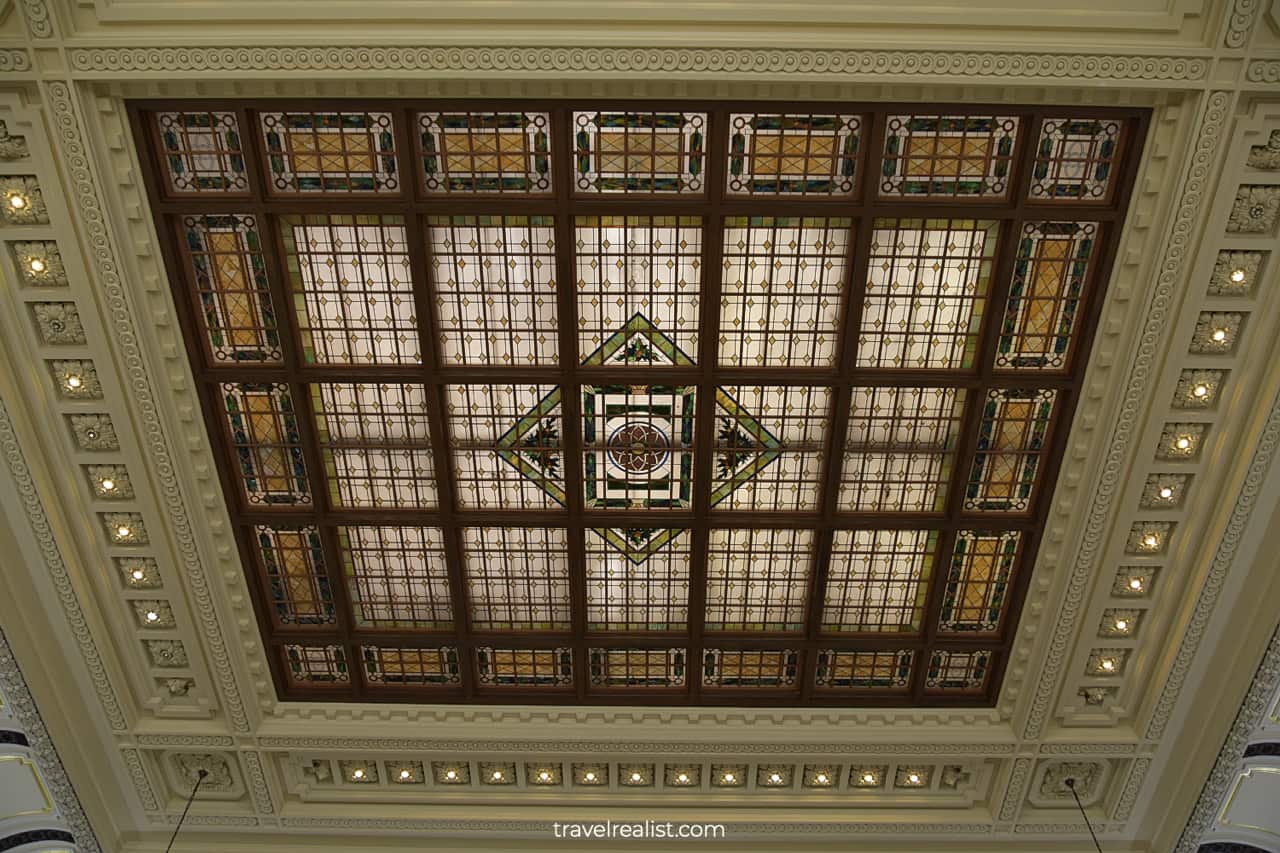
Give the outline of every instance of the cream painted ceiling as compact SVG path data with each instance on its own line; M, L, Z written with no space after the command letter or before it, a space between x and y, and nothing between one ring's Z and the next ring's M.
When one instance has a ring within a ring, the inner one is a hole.
M735 849L841 849L855 833L885 850L1078 850L1085 835L1062 779L1086 779L1085 801L1107 849L1173 849L1280 610L1280 585L1263 557L1280 545L1273 521L1280 484L1268 471L1280 431L1276 250L1280 197L1280 24L1275 6L1251 2L1013 5L951 11L904 5L810 3L787 7L698 3L543 4L520 20L508 4L313 2L303 23L290 3L17 2L0 6L0 195L30 203L0 206L0 443L7 457L0 494L7 589L0 618L103 849L142 850L166 837L197 767L212 773L184 833L184 849L351 848L373 833L387 849L418 849L425 834L473 849L552 847L550 819L664 817L726 823ZM356 97L621 97L949 101L1150 106L1152 127L1007 678L994 709L697 709L378 706L278 702L270 681L140 180L124 98ZM1123 614L1137 627L1122 637L1108 630ZM1225 323L1235 331L1225 349L1210 334ZM885 781L864 789L855 783L867 771ZM135 541L111 541L122 524ZM607 785L578 784L591 771ZM900 774L929 784L897 786ZM106 475L122 488L96 489Z

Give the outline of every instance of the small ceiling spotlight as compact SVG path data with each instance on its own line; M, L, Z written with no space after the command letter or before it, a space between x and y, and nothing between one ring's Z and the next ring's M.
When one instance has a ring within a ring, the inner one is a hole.
M1140 591L1143 589L1144 584L1141 578L1133 578L1129 581L1128 585L1131 590Z
M46 270L46 264L41 258L31 258L28 263L28 269L33 273L39 274Z
M407 769L400 770L399 776L400 780L405 781L409 780L412 775L411 771Z
M1195 397L1200 398L1204 398L1208 396L1210 389L1206 384L1201 383L1194 386L1192 392Z
M1174 493L1172 488L1168 486L1163 486L1158 493L1161 498L1167 500L1172 499Z
M145 572L141 569L134 569L131 573L132 579L136 581L142 581L145 576Z
M1213 341L1221 343L1225 341L1228 333L1226 329L1218 328L1213 330L1211 337Z
M1230 271L1230 278L1232 282L1239 283L1245 280L1246 274L1245 270L1238 268Z
M82 378L78 375L73 374L66 377L65 382L66 385L69 389L74 390L79 389L83 384Z
M1105 658L1099 663L1102 670L1109 672L1114 672L1116 668L1116 661L1111 658Z
M364 779L365 775L365 771L362 769L357 769L352 772L352 778L356 780L360 780Z
M13 194L9 196L8 202L10 207L15 210L20 210L25 209L28 205L28 199L24 196L20 194Z
M147 622L155 622L159 620L159 615L157 611L153 610L150 610L145 613L145 618Z
M100 481L100 488L106 492L114 491L116 487L116 484L114 480L110 478L105 478Z

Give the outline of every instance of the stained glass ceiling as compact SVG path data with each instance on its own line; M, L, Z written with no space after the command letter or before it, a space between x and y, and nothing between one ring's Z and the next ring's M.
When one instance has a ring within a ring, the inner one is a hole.
M1075 403L1145 124L1136 111L967 107L662 103L262 102L133 103L133 117L191 361L280 697L380 701L785 705L990 705L998 689Z

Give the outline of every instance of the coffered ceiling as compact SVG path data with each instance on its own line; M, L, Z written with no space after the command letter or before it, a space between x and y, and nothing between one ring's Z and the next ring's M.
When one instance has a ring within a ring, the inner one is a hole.
M669 818L724 823L736 849L845 847L855 833L886 850L1078 850L1085 834L1065 779L1074 779L1106 849L1173 849L1280 611L1280 585L1268 565L1280 488L1269 466L1280 432L1276 250L1280 212L1280 21L1256 3L1140 3L1070 11L1094 30L1065 32L1054 8L977 9L965 28L911 6L806 4L787 11L657 4L642 24L605 28L604 11L551 3L542 20L498 22L467 4L435 4L430 27L415 3L316 4L312 20L294 26L285 5L118 2L26 1L0 6L0 329L5 577L0 622L97 837L79 836L83 849L146 850L164 842L200 769L209 774L181 837L188 850L357 845L374 833L388 849L418 849L424 834L476 849L551 846L553 820ZM926 342L874 325L876 274L947 221L943 268L981 233L992 239L985 320ZM997 362L1021 262L1018 250L1056 223L1098 223L1077 320L1031 355L1067 354L1062 366ZM898 198L890 139L892 120L1016 118L1007 189L960 202L945 168L921 186L948 199ZM1056 391L1045 455L1015 512L973 492L984 407L1009 388ZM925 388L966 399L881 406L912 425L958 419L950 478L910 507L901 470L865 467L874 449L854 427L879 397ZM916 617L829 606L842 547L875 549L888 530L894 555L933 554L917 632L901 644L864 629ZM944 567L969 532L1023 533L1008 609L995 608L989 643L946 639ZM1047 124L1061 118L1119 122L1115 182L1098 203L1030 199ZM632 615L592 609L589 576L623 560L676 578L687 548L688 597L656 599L650 582ZM880 654L916 651L901 698L864 683L828 701L816 680L823 654ZM796 685L768 698L703 681L710 649L745 654L796 652ZM745 137L735 173L732 117L764 135L769 116L806 117L806 158L764 180ZM547 307L516 330L464 306L503 291L458 271L489 259L516 270ZM593 282L601 306L611 280L584 272L639 248L677 273L643 278L645 304L595 309L562 283ZM757 289L800 282L829 299L800 334L789 309L763 339L732 330ZM933 656L993 651L994 673L962 707L924 707ZM557 708L528 683L509 693L479 685L496 652L547 652L512 665L557 668L569 652ZM466 157L430 156L457 117L519 116L518 151L469 139ZM814 560L776 559L755 606L711 582L745 553L802 553ZM348 254L376 312L326 307L326 263ZM750 262L795 240L824 272L752 279ZM669 674L683 649L684 684L591 686L594 649L604 671ZM340 651L347 682L304 683L293 650ZM648 134L613 158L601 146L613 114ZM389 449L418 459L403 478L351 462ZM389 685L385 674L457 673L458 684ZM811 140L829 124L836 143L818 170ZM364 147L322 131L364 120ZM591 493L591 462L627 470ZM396 559L418 587L392 596ZM657 128L671 127L678 151L658 152ZM690 117L704 122L695 172ZM483 598L524 584L526 601ZM385 114L389 151L368 123Z

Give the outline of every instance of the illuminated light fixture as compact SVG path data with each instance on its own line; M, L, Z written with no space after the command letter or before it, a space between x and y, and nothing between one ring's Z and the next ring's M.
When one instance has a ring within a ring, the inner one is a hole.
M131 533L131 528L126 525L121 525L116 528L116 534L118 538L127 538Z
M631 781L637 783L642 781L642 776L639 772L635 772L631 774Z
M150 622L154 622L158 620L159 616L158 612L154 610L150 610L145 613L145 617L146 621Z
M365 775L365 771L361 769L357 769L352 772L352 778L356 780L364 779Z
M103 491L113 491L116 487L115 481L109 478L105 478L100 481L100 485Z
M822 784L824 785L828 783L828 776L824 773L819 773L815 776L815 780L818 784Z
M920 784L920 777L917 773L912 773L908 775L908 782L912 784Z
M100 434L96 430L88 429L85 433L86 438L90 440L96 440Z
M588 771L584 776L585 781L590 782L595 782L597 777L595 773Z
M1143 536L1142 541L1143 545L1149 548L1154 548L1158 547L1160 541L1158 536L1153 533L1148 533Z
M1226 340L1227 334L1227 330L1220 328L1213 330L1212 339L1216 342L1222 342Z
M769 778L771 783L776 784L781 783L781 776L776 773L772 773Z
M874 784L876 780L875 774L869 773L865 773L862 777L862 781L867 784Z
M1243 281L1246 276L1245 270L1237 268L1231 271L1230 276L1231 281L1238 283Z
M9 203L10 207L16 210L21 210L27 207L28 201L25 196L18 194L9 195Z
M1159 496L1163 499L1167 500L1173 498L1173 489L1167 486L1164 486L1159 491Z
M1136 591L1141 591L1143 587L1143 581L1139 578L1134 578L1129 581L1129 588Z
M682 784L686 784L689 782L689 778L688 774L684 773L680 773L677 777L677 781Z
M412 774L409 770L405 769L400 771L399 776L400 780L409 780Z
M1196 398L1205 398L1209 393L1209 387L1205 384L1201 383L1194 386L1192 393Z
M494 771L491 778L495 781L501 781L503 778L503 773L500 771Z
M736 781L736 775L730 772L724 774L722 778L724 782L728 783L732 783Z
M36 258L32 258L28 263L29 270L34 273L42 273L47 268L45 263L42 259Z
M1100 665L1101 669L1108 672L1113 672L1116 667L1116 663L1114 659L1109 658L1101 660Z
M71 375L66 378L65 383L68 388L74 390L79 388L83 385L83 381L81 377L77 375Z
M1117 619L1114 624L1116 629L1120 631L1125 631L1128 629L1129 625L1128 621L1124 619Z
M1178 449L1185 450L1189 448L1191 444L1190 439L1186 437L1179 437L1176 442L1176 446Z
M453 770L448 770L445 775L448 780L452 781L457 779L457 771Z
M141 569L136 569L131 572L132 579L136 581L140 581L144 579L145 575L144 571Z

